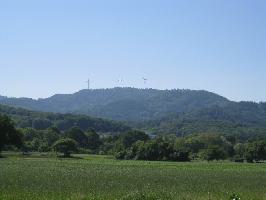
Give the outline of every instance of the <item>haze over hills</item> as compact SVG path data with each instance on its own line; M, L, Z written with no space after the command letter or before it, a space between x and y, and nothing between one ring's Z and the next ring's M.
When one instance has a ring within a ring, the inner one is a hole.
M138 121L159 119L168 115L192 111L196 109L209 107L215 105L223 106L231 102L225 98L213 93L205 91L185 90L165 90L147 89L125 88L114 88L111 89L82 90L73 94L58 94L49 98L36 100L28 98L0 98L0 103L2 104L24 108L32 110L48 112L69 113L84 114L92 116L124 121Z
M28 98L14 98L0 97L0 104L38 111L40 112L23 111L22 116L18 109L7 108L0 110L0 114L4 110L9 112L3 113L10 115L18 122L24 126L31 120L25 120L25 113L30 112L31 118L38 119L41 115L46 116L42 120L46 121L52 117L52 124L59 124L63 121L69 121L69 117L79 119L86 118L86 115L108 119L128 122L131 127L143 129L153 133L172 134L185 134L209 132L213 132L231 134L250 135L262 134L266 134L266 103L242 102L234 102L214 93L202 90L198 91L194 90L165 90L147 89L125 88L82 90L73 94L58 94L49 98L36 100ZM51 113L72 113L70 115L54 114ZM82 121L94 120L94 118L87 117L89 118ZM106 126L105 119L103 121L104 128ZM41 114L40 111L50 113ZM58 117L64 119L58 121ZM102 128L98 127L99 131ZM14 117L13 112L16 113ZM74 123L69 124L74 125Z

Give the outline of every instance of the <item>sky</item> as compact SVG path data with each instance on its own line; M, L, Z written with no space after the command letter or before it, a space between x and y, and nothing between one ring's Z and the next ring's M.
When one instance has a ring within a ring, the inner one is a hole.
M131 87L167 89L171 88L205 90L217 93L234 101L266 101L266 0L112 0L0 0L0 96L18 97L45 98L57 93L72 93L87 88L87 78L91 79L91 88ZM149 79L145 85L142 77ZM123 83L118 83L117 79L123 79Z

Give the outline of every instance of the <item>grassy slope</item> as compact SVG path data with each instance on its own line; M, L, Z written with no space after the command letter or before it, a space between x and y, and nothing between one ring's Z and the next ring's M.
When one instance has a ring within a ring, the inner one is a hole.
M216 200L229 199L229 194L234 193L240 194L242 200L266 200L266 164L261 164L207 163L182 163L160 162L128 161L117 161L110 158L99 156L90 156L83 159L74 159L62 160L51 158L16 158L0 159L0 200L35 199L52 199L56 200L61 199L118 199L129 194L133 194L137 192L165 199L188 200L204 200L209 199ZM137 198L127 198L130 199L139 199Z

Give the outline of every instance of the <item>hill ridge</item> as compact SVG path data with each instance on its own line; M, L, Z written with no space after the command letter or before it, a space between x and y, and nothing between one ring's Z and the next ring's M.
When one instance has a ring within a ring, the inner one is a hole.
M213 105L221 105L228 104L229 100L217 94L203 90L176 89L168 90L149 89L127 88L122 88L118 87L116 88L86 90L81 90L72 94L56 94L48 98L40 99L36 100L28 98L8 98L0 99L0 104L2 104L19 107L27 109L48 112L70 113L91 115L92 116L106 118L116 120L135 121L139 121L157 119L172 113L186 112L191 111L198 107L207 107Z

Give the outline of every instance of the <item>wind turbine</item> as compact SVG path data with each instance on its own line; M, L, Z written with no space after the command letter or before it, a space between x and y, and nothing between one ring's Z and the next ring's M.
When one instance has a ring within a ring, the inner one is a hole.
M148 79L143 77L142 79L143 79L145 86L146 84L148 80Z
M120 86L124 83L123 82L123 78L119 78L117 81L119 86ZM120 85L120 84L121 84L121 85Z
M88 79L87 81L88 87L88 91L90 88L90 79Z
M147 89L147 84L146 86L148 79L144 77L142 77L144 84L145 89Z

